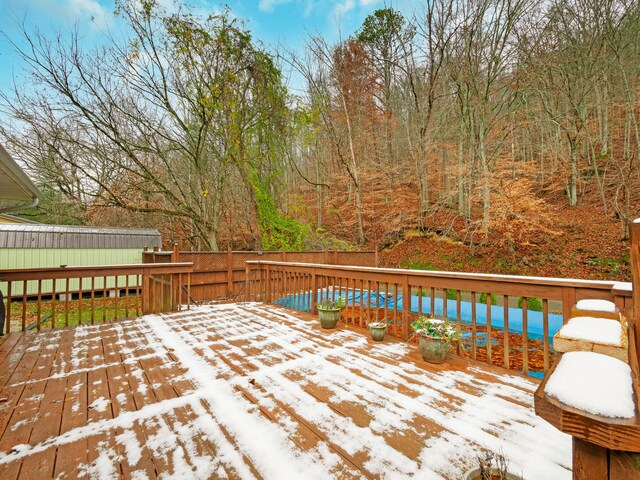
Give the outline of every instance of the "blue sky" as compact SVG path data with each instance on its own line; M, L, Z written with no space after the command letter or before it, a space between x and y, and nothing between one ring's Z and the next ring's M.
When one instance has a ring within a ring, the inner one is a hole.
M195 12L204 14L221 10L226 3L236 16L245 20L254 37L259 39L266 45L273 48L280 44L296 51L302 51L307 33L318 33L324 36L330 43L349 36L360 26L366 17L377 9L392 6L409 16L418 0L232 0L224 2L208 0L182 0ZM28 29L36 28L48 35L53 35L57 31L67 32L77 22L87 47L99 44L107 32L122 33L122 25L113 15L114 0L0 0L0 31L14 39L18 38L19 23L24 21ZM3 36L0 40L0 90L6 92L14 78L19 82L27 82L23 66ZM171 7L173 0L158 0L158 3Z

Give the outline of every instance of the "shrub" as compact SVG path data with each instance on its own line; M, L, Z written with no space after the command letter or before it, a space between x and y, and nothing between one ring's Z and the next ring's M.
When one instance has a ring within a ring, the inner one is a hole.
M486 304L487 302L487 293L484 293L484 292L480 294L478 302L481 303ZM497 302L497 295L492 293L490 298L491 300L491 304L496 306Z
M527 310L536 311L542 311L542 302L540 299L536 298L527 298ZM518 297L518 307L522 309L523 300L521 296L519 299Z

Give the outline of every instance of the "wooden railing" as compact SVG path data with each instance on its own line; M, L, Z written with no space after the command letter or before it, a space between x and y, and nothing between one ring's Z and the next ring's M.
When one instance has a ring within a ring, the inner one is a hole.
M554 354L550 340L555 332L569 316L571 309L579 299L596 298L614 301L621 310L631 307L631 284L615 282L461 273L354 267L263 261L248 261L246 275L249 280L246 290L246 299L273 303L286 307L315 313L318 300L329 298L346 297L347 304L342 313L342 319L349 325L365 328L370 321L385 320L388 324L387 334L407 341L411 333L410 323L423 314L446 317L457 323L463 332L463 339L455 348L459 354L511 369L541 375L548 371Z
M207 252L179 251L177 244L172 251L145 251L142 255L142 263L188 262L192 262L194 266L192 277L192 296L195 301L220 299L224 298L231 299L236 298L243 290L245 283L245 262L252 260L316 263L342 265L351 265L373 267L378 266L378 255L376 251L313 251L297 252L275 251L233 251Z
M53 328L81 324L90 324L134 317L144 314L179 310L183 304L190 305L190 292L192 263L166 263L165 264L90 266L9 270L0 272L0 289L4 292L6 303L6 319L4 329L6 333L32 329Z

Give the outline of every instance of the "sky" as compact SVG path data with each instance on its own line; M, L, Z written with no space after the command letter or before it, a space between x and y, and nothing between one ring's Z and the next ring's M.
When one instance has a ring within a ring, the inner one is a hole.
M235 16L245 20L254 37L260 40L269 48L274 49L280 45L299 53L303 51L306 38L310 33L323 35L331 44L351 35L359 28L366 17L377 9L390 5L409 17L419 0L229 0L225 2L210 0L182 0L195 13L206 14L222 10L227 4ZM15 80L17 84L29 81L23 66L6 37L20 43L20 24L24 23L28 30L36 29L47 35L55 35L59 30L64 34L77 24L84 40L84 47L98 46L109 32L124 35L122 22L113 15L114 0L0 0L0 63L0 91L7 92ZM171 8L175 0L158 0L159 3ZM295 79L290 83L294 94L297 87Z

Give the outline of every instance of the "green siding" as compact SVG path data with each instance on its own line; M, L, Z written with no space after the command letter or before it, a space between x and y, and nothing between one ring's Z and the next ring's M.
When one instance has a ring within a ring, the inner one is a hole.
M142 249L0 249L0 270L57 267L62 265L75 266L113 265L126 264L142 264ZM27 295L37 294L38 281L28 281L27 286ZM53 281L42 281L42 293L52 293ZM12 285L12 295L22 295L22 281ZM56 282L56 292L64 292L66 288L66 281L61 279ZM75 292L79 290L79 283L78 279L71 279L69 287L70 291ZM102 278L95 278L94 289L101 291L104 287ZM88 279L83 281L83 291L91 290L91 281ZM123 276L118 278L118 286L122 287L126 286L126 278ZM115 284L115 278L108 278L107 283L107 288L113 288ZM136 276L129 276L129 286L136 286ZM6 282L0 282L0 288L6 295L8 291Z

